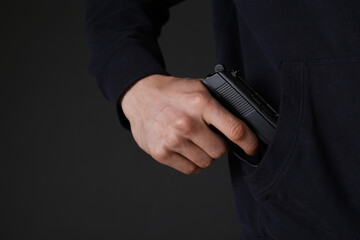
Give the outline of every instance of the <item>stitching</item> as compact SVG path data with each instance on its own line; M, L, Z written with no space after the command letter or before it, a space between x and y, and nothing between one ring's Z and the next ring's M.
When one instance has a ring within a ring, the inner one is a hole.
M286 65L286 63L302 63L306 62L310 64L331 64L340 63L359 62L360 60L360 55L356 54L354 55L343 56L331 57L322 57L302 59L301 58L297 59L286 58L281 61L281 65Z
M348 57L330 58L322 59L318 59L310 60L309 63L320 65L329 64L349 63L353 63L358 62L360 61L360 57L358 56L353 56L355 57L350 56Z
M254 194L254 197L259 197L272 189L284 171L288 165L289 161L291 158L294 151L302 124L303 114L303 105L304 83L304 64L302 61L296 68L298 71L298 79L300 82L297 91L299 91L299 97L298 101L300 102L299 117L297 123L297 127L296 132L292 139L292 144L289 151L288 155L282 164L282 166L279 172L274 178L268 186L262 189Z

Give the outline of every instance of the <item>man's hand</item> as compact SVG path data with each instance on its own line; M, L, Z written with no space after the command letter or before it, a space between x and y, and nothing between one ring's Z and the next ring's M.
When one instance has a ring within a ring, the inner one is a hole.
M167 165L183 173L188 174L198 173L204 168L210 166L214 159L222 157L227 151L227 144L221 137L209 128L210 124L222 132L225 136L238 145L249 155L255 155L258 144L258 138L244 123L229 112L214 99L199 79L178 78L160 75L152 75L140 80L129 89L119 103L130 123L133 136L138 145L160 163Z

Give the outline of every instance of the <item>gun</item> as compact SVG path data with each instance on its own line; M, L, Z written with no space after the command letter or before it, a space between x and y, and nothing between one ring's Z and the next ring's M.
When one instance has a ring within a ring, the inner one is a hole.
M223 65L219 64L215 66L215 72L209 75L202 81L212 96L234 115L246 123L249 127L259 138L262 146L262 154L265 148L271 143L275 135L276 129L276 123L279 115L260 95L255 92L245 80L238 75L237 71L227 71ZM244 151L239 147L226 138L222 133L221 135L229 142L234 153L238 155L244 155ZM261 159L259 156L254 158L250 157L244 161L251 165L257 167ZM241 156L240 159L244 160Z

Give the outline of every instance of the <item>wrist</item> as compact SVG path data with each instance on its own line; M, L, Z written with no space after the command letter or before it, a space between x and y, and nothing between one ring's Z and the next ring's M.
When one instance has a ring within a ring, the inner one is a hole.
M156 74L152 74L152 75L147 76L137 81L128 88L120 98L118 102L119 105L124 114L130 121L130 117L134 114L131 114L136 110L136 106L139 99L140 98L144 97L145 93L152 87L156 87L156 83L155 85L156 79L163 77L165 77L165 75Z

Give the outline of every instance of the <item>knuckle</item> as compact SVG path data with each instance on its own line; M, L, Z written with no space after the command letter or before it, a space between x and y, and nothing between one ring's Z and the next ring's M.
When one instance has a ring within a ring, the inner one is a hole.
M184 133L188 133L192 131L194 127L193 120L189 117L185 115L183 115L174 121L174 125L175 129L176 129Z
M210 167L210 166L213 162L213 160L211 159L207 159L200 164L198 165L202 168L206 168Z
M193 174L195 173L197 168L195 168L197 167L193 165L189 165L185 167L184 168L182 171L184 174L189 175Z
M198 108L203 108L207 105L208 105L211 99L210 99L208 95L202 92L195 92L197 93L193 93L190 97L190 102L191 106Z
M167 134L165 137L165 144L169 147L173 149L178 147L180 146L182 141L180 137L178 135L174 134Z
M225 147L220 148L215 152L213 153L212 158L217 159L221 158L222 157L226 154L227 150L228 149L224 146Z
M245 135L245 127L243 123L241 122L235 122L231 124L230 129L230 139L236 141L243 139L243 138Z
M156 148L152 150L150 155L155 159L160 162L165 162L168 156L168 151L163 147L160 147Z

